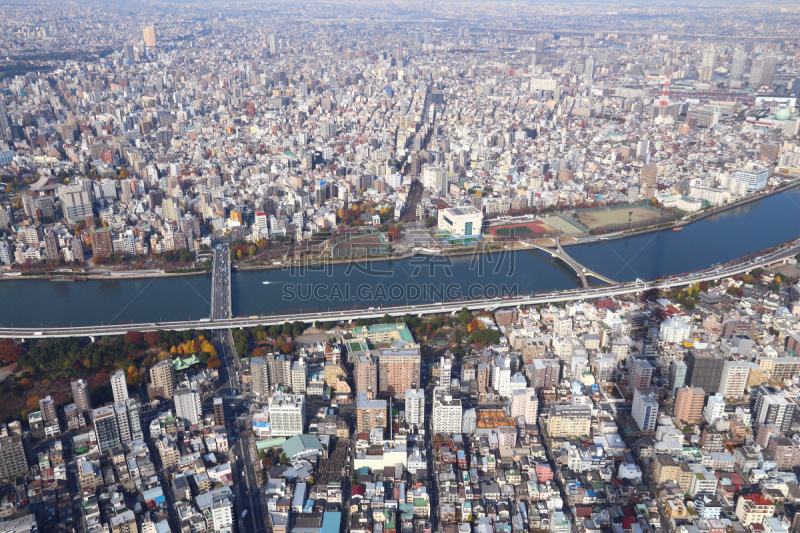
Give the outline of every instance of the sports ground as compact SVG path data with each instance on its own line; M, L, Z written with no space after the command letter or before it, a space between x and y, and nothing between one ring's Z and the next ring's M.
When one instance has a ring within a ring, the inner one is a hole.
M333 249L333 258L358 256L379 255L386 252L387 248L379 234L370 234L357 236L336 244Z
M557 232L550 226L543 222L531 222L525 223L489 227L488 230L491 235L497 237L522 236L538 236L547 234L551 234Z
M632 207L625 208L576 213L573 217L592 230L603 227L614 225L624 225L630 222L635 224L645 221L655 221L663 218L659 213L643 207Z

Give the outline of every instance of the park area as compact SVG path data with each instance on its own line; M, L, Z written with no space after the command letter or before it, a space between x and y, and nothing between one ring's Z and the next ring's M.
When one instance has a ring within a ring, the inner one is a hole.
M651 223L655 223L663 218L662 214L644 207L635 206L623 208L582 212L575 214L574 218L592 230L614 226L624 227L630 223L633 227L639 227Z
M379 233L356 236L340 242L335 245L332 253L334 258L355 257L375 255L380 255L387 252L387 247L382 237Z
M492 226L488 228L488 232L495 237L534 237L556 233L556 230L551 227L547 224L543 222L530 222L525 223L497 226Z

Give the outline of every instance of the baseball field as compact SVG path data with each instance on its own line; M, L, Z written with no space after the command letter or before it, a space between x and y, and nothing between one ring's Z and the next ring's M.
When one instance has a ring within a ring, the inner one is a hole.
M661 216L658 213L643 207L632 207L628 208L613 209L579 213L573 217L585 225L591 230L613 225L622 225L630 223L635 224L643 222L660 220Z

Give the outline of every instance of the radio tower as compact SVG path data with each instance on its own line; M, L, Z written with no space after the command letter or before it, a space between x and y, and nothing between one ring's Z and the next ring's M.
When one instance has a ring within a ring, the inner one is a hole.
M669 98L670 80L668 77L664 82L662 90L661 99L659 102L659 106L665 106L669 105Z

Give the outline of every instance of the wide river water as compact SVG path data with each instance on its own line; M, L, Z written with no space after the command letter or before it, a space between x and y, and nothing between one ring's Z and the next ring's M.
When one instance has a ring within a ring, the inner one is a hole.
M519 251L514 253L442 258L417 257L400 261L327 265L310 270L280 269L234 272L232 279L233 314L247 316L291 311L307 311L451 300L469 296L497 296L574 288L579 286L578 278L570 268L540 252ZM618 281L645 280L706 268L718 262L725 262L800 236L800 188L794 189L730 210L687 226L680 232L660 231L626 238L567 247L566 252L587 267ZM170 321L208 317L210 308L210 275L129 280L73 282L52 282L48 280L0 280L0 327L82 326L109 323Z

